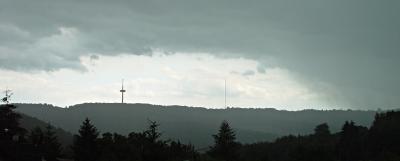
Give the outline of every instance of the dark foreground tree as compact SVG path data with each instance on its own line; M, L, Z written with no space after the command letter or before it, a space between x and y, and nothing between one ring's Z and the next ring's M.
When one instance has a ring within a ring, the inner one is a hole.
M130 160L139 161L174 161L193 160L198 155L195 151L193 146L189 145L182 144L178 141L166 141L161 139L161 133L158 129L159 125L154 121L149 121L149 127L147 130L138 133L134 132L130 133L127 137L116 133L113 134L109 133L104 133L102 138L98 139L99 147L101 151L98 160L101 161L132 161Z
M47 161L57 161L57 159L61 154L61 145L58 140L57 136L55 135L55 131L53 127L49 124L48 124L44 132L43 148L44 154L44 159Z
M165 160L166 154L166 141L159 140L162 134L160 133L158 129L159 125L156 121L153 121L149 120L149 125L148 129L144 132L145 137L144 148L142 155L144 160L146 161L159 160Z
M197 154L195 151L194 146L190 144L188 145L183 144L178 141L171 141L169 145L169 148L167 154L169 159L168 159L169 161L186 160L193 160L197 159Z
M236 140L236 136L235 132L230 126L228 122L224 120L221 124L220 127L218 134L214 135L213 134L215 144L210 149L209 153L211 156L221 160L227 161L231 161L238 160L238 152L239 144Z
M0 160L13 161L22 161L27 160L34 161L32 150L32 146L24 144L25 138L24 140L25 131L27 131L19 126L19 121L21 116L13 111L17 106L10 104L5 104L0 106Z
M327 123L323 123L321 124L316 126L316 128L314 130L314 135L318 137L325 137L330 135L331 134L329 128L329 127Z
M28 136L28 141L33 147L33 151L35 155L36 158L38 158L42 159L44 154L43 148L43 144L44 136L42 129L40 127L36 127L31 130L29 135Z
M357 125L353 122L346 122L339 133L330 134L328 125L324 124L318 125L315 129L315 134L300 136L286 136L279 138L273 142L261 142L242 146L240 152L241 160L248 161L262 161L266 160L281 161L400 161L400 111L388 111L388 112L376 114L373 124L369 130L365 127Z
M337 145L338 158L342 161L357 161L366 160L365 158L366 151L367 153L366 145L365 141L367 136L368 128L361 126L357 126L353 121L347 122L349 121L346 121L342 128L342 130L339 134L340 139Z
M375 160L387 160L389 161L400 160L400 111L387 111L389 112L376 114L375 119L370 129L368 134L369 152L371 158Z
M5 105L0 105L0 140L6 140L11 141L14 136L23 134L23 133L25 130L19 126L19 121L21 118L20 114L16 113L13 111L16 107L15 105L9 104L3 104Z
M98 136L99 134L96 128L91 124L89 119L87 117L81 126L81 127L79 131L79 135L75 135L74 138L73 150L74 152L74 157L76 161L97 161L99 153L97 142Z
M54 128L49 124L44 131L39 127L34 128L31 132L28 139L30 144L32 145L34 149L34 153L38 158L42 158L46 160L47 161L57 161L61 154L61 145L58 141L57 136L55 136Z

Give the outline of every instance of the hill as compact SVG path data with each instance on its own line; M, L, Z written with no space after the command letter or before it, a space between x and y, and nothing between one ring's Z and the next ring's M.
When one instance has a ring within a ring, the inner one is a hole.
M21 127L29 131L36 127L39 127L43 129L49 124L36 118L29 116L25 114L21 114L22 118L21 117L20 123ZM67 146L72 145L73 136L72 133L66 131L61 128L57 127L55 127L55 133L59 140L62 145Z
M76 133L82 121L88 116L101 132L115 132L123 134L127 134L133 131L143 131L147 126L148 120L154 120L161 124L160 130L162 131L165 138L178 139L184 142L191 142L199 148L206 147L212 143L212 134L216 133L219 125L223 120L227 120L236 129L238 140L245 143L250 143L258 141L267 141L275 139L276 137L291 134L306 134L311 133L316 125L325 122L329 124L331 131L335 132L339 131L341 127L346 120L352 120L361 125L366 126L370 126L374 118L376 111L331 110L327 111L315 110L289 111L270 109L251 109L245 108L211 109L197 107L175 106L165 106L145 104L127 104L105 103L87 103L75 105L67 108L62 108L46 104L17 104L18 108L16 110L27 115L32 116L44 121L49 122L72 133Z

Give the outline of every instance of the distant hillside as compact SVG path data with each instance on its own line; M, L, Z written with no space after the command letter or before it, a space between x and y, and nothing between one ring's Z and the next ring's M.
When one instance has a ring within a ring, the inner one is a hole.
M190 142L194 144L198 147L206 147L212 143L212 134L216 133L219 125L223 120L228 120L237 132L237 136L239 141L247 143L258 141L262 141L271 140L279 136L290 134L302 134L311 133L316 125L325 122L329 124L333 132L338 131L346 120L352 120L361 125L370 126L376 112L374 111L360 111L340 110L324 111L314 110L292 111L284 111L273 109L246 109L242 108L214 109L199 108L180 106L164 106L145 104L114 104L110 103L98 104L89 104L83 104L75 105L68 108L61 108L50 105L36 104L18 104L17 111L51 123L73 133L77 133L78 128L85 117L89 117L101 132L115 132L125 134L134 131L142 131L147 127L148 119L156 121L161 124L161 130L165 138L178 139L185 142Z
M21 127L27 130L28 130L28 136L30 131L31 130L36 127L39 127L43 129L49 124L33 117L29 116L25 114L21 114L22 118L21 117L20 123ZM58 127L55 127L56 136L57 136L60 142L63 146L67 146L72 145L73 137L72 133L66 131ZM49 122L52 126L54 126L53 124Z

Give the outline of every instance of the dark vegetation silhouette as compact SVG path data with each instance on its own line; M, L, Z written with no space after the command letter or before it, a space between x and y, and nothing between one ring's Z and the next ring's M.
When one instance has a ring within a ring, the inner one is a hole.
M96 161L98 158L99 151L99 147L97 144L98 137L99 133L95 127L91 124L89 119L87 118L86 118L81 127L79 131L79 135L75 135L74 138L74 142L73 147L74 157L76 161Z
M53 124L51 124L52 131L54 131L54 135L57 136L57 140L61 143L61 153L72 155L72 149L68 147L72 146L73 140L73 134L62 129L58 127L53 126ZM22 117L19 121L20 123L20 127L26 129L28 135L30 130L31 131L39 127L42 131L46 129L50 124L49 122L45 122L36 118L20 113L17 113Z
M214 140L214 144L210 149L208 153L211 156L217 159L233 161L238 160L238 148L240 144L236 141L236 135L234 131L226 120L224 120L220 126L218 133L218 134L213 135Z
M376 111L344 110L312 110L290 111L271 109L228 108L226 109L208 109L199 107L175 106L165 106L145 104L128 104L106 103L87 103L75 105L67 108L62 108L46 104L18 104L16 111L36 118L46 122L50 122L55 126L63 129L71 133L76 133L79 129L79 125L87 116L94 123L99 131L106 132L115 132L123 135L127 135L133 131L143 131L147 129L148 117L163 125L158 128L163 132L162 139L168 139L179 140L183 143L191 143L197 148L207 148L213 144L213 139L209 137L214 134L223 120L229 120L229 122L235 129L237 141L243 143L252 143L262 141L272 141L279 137L291 134L296 134L304 135L313 133L315 125L325 122L329 125L332 133L339 132L344 122L351 119L360 125L369 127L372 124ZM72 144L72 135L70 135L70 144ZM60 136L61 141L68 140Z
M180 161L188 160L199 161L316 161L400 161L400 111L390 111L377 113L372 124L369 128L359 125L352 121L346 121L338 132L332 132L328 124L324 122L314 127L314 133L302 135L289 135L280 137L274 141L260 142L249 144L242 144L236 140L236 131L227 121L223 121L214 135L208 135L210 139L214 138L214 143L207 149L200 151L190 144L184 144L178 141L163 139L160 129L161 125L157 122L148 120L147 127L141 132L131 132L126 135L106 132L101 134L87 117L80 127L78 134L74 136L73 146L67 147L62 147L56 134L54 127L48 124L45 128L38 127L29 131L21 127L19 123L21 115L13 111L17 106L10 104L0 105L0 161L37 161L41 160L54 161L67 159L79 161ZM73 149L71 154L66 154L61 151L65 148Z
M48 161L53 161L57 160L57 157L61 156L61 144L59 143L53 127L49 125L43 130L38 127L33 129L30 133L25 129L20 126L19 122L21 118L21 115L13 111L17 106L10 104L6 104L4 105L0 105L0 159L14 161L24 161L39 160L44 159Z
M55 136L54 128L50 125L48 125L43 131L41 128L37 127L32 130L28 136L28 144L32 145L35 153L33 154L37 156L36 158L42 158L48 161L57 161L57 158L61 156L61 145L58 141L56 134Z
M195 160L198 154L195 151L193 146L182 144L178 141L163 140L159 139L162 134L158 131L159 124L153 121L149 121L149 125L148 129L139 133L132 132L127 137L116 133L113 134L109 133L104 133L102 137L98 137L99 133L93 125L91 124L89 119L86 119L83 123L79 131L79 135L76 135L73 147L74 151L74 159L77 161L108 161L112 160L117 161L162 161Z
M279 138L273 142L263 142L252 144L248 144L241 147L241 156L242 160L257 161L265 160L282 161L369 161L391 161L400 160L400 111L389 111L376 114L375 119L372 125L369 129L366 127L357 125L352 121L345 122L340 132L332 134L329 131L329 127L326 123L316 126L314 134L309 135L297 136L291 135Z

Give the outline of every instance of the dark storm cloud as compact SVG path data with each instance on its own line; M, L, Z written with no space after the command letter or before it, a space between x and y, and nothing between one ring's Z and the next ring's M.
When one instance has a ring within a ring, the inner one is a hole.
M152 49L160 49L170 52L206 52L223 57L243 57L260 61L260 67L256 70L262 74L267 67L282 67L299 74L314 90L325 91L315 82L326 82L339 92L336 97L340 100L350 101L351 105L372 108L400 107L398 96L400 77L398 73L400 45L400 0L332 0L328 1L314 0L305 0L301 1L291 0L249 1L222 0L218 1L159 0L115 1L98 0L72 1L37 0L0 0L0 67L13 70L56 70L62 68L71 68L84 70L78 58L83 55L89 56L91 52L102 55L114 55L122 53L151 54ZM67 30L64 36L59 28ZM72 29L73 38L67 36ZM55 42L49 46L45 44L50 42Z

